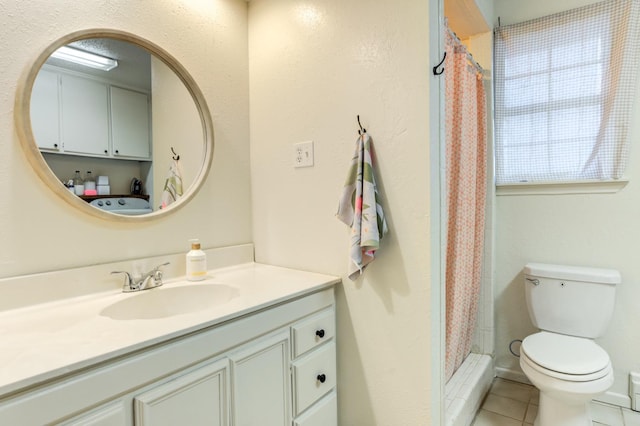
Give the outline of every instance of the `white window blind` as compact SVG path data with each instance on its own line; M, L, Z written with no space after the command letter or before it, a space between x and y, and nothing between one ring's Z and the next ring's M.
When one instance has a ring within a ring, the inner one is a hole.
M633 107L640 54L640 0L611 0L518 24L498 28L495 33L495 105L496 181L497 185L521 182L533 183L620 179L625 169L628 156L628 131Z

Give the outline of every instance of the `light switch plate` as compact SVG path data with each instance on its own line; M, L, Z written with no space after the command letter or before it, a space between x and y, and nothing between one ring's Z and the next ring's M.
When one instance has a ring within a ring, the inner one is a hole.
M293 165L295 168L304 167L312 167L314 163L313 141L306 141L293 144Z

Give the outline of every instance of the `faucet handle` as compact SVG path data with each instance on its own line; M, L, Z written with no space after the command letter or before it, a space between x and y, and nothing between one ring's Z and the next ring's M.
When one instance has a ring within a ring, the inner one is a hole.
M132 291L136 289L135 286L134 280L130 273L125 271L112 271L111 274L124 274L125 276L124 280L123 291Z
M111 274L125 274L125 280L129 281L133 281L133 279L130 273L126 271L112 271Z
M154 286L158 286L162 285L163 272L160 268L163 266L169 265L170 263L171 262L166 262L157 266L152 270L150 274L153 274Z
M152 275L159 271L160 271L161 266L162 267L170 264L170 262L166 262L156 266L152 269L145 275Z

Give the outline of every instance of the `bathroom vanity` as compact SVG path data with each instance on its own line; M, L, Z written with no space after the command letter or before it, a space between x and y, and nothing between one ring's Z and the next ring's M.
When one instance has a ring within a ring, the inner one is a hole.
M3 338L0 346L0 424L25 426L50 424L73 425L261 425L329 426L337 423L334 285L340 281L335 277L252 263L210 271L205 282L191 283L177 279L168 281L160 288L129 294L113 291L7 311L0 314L0 328Z

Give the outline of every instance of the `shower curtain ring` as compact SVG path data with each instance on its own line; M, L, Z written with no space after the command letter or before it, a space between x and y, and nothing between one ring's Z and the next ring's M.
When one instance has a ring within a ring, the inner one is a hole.
M442 59L437 65L433 67L433 71L434 75L439 75L443 74L444 70L444 66L439 72L438 69L438 68L442 66L446 58L446 51L445 51Z

